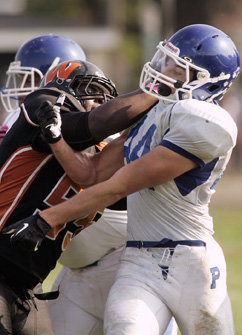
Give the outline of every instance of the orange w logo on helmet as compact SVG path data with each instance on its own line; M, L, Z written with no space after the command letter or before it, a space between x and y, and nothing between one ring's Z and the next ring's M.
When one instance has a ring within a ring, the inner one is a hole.
M64 62L57 66L52 69L50 69L46 75L45 80L45 85L46 85L54 79L56 75L59 78L64 80L68 78L69 74L76 68L81 66L81 64L76 62Z

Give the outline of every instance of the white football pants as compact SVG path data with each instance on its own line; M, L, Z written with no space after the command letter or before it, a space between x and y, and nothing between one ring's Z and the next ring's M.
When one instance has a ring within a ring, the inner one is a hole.
M183 245L178 245L172 254L168 248L139 249L135 248L127 248L121 259L115 281L110 291L106 307L104 322L104 335L162 335L165 331L173 314L183 335L230 335L234 334L233 320L230 302L227 292L226 283L226 266L222 250L212 237L205 247L191 247Z
M72 269L65 267L62 268L55 281L52 290L57 290L60 285L60 296L55 300L49 300L48 305L55 335L103 335L103 325L104 311L108 293L113 283L120 256L123 248L119 248L101 259L96 266L91 266L84 269ZM176 324L173 319L165 335L177 335L177 329Z

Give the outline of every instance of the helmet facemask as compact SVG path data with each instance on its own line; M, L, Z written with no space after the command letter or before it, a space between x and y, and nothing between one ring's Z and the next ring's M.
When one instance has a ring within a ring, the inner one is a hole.
M108 79L101 77L93 75L85 75L83 76L76 76L72 83L70 84L70 88L74 93L77 98L80 102L87 100L96 100L100 103L103 103L117 96L117 92L115 87L113 83Z
M44 77L40 70L30 67L25 67L21 66L21 62L16 61L10 63L9 67L6 73L8 77L5 86L1 88L1 100L4 107L7 112L11 112L18 109L21 100L25 98L25 96L37 89L41 80Z
M158 44L157 51L151 61L146 63L143 68L140 79L140 88L145 92L165 102L173 103L181 100L195 98L199 100L213 101L218 96L225 93L229 87L228 80L230 78L230 74L221 73L218 77L212 78L207 70L194 64L192 59L186 56L179 57L180 52L179 48L175 46L170 42L165 41ZM216 84L221 81L223 81L224 90L221 90L221 84ZM168 67L170 62L170 70ZM166 74L168 72L171 76ZM195 94L199 91L198 95Z

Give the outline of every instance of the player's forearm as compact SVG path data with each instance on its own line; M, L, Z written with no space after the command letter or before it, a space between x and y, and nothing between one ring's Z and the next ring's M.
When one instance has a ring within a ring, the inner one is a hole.
M124 132L121 136L110 142L108 145L104 147L103 151L97 154L91 154L85 151L79 152L74 152L73 150L66 142L63 138L55 144L49 144L56 158L62 166L66 172L69 177L78 185L82 188L86 188L103 181L108 179L119 169L123 166L124 159L123 154L123 144L128 132Z
M122 193L118 193L114 187L113 189L113 184L110 180L98 184L85 190L68 200L58 205L45 210L40 212L40 216L48 222L51 227L55 227L59 224L74 220L83 216L85 216L92 212L106 207L119 200L123 197Z
M116 98L111 100L104 104L96 108L90 113L89 118L89 129L92 135L95 139L100 140L107 137L112 134L120 132L125 129L129 127L133 124L153 105L159 100L143 92L143 91L139 89L130 93L122 95Z
M52 151L58 161L71 179L81 187L88 186L93 183L93 172L94 172L91 158L91 154L85 152L81 152L75 153L73 149L69 146L63 138L55 144L50 144Z
M151 186L146 180L146 170L147 172L146 164L141 165L141 170L137 170L137 159L136 161L120 168L110 179L90 187L66 201L58 205L40 212L40 216L48 222L52 228L59 224L74 220L81 217L89 214L100 209L105 208L130 194L135 192L143 188Z

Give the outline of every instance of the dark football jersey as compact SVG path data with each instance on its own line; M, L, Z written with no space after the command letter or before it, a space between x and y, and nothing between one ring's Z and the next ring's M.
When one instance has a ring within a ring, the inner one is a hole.
M0 229L44 209L57 204L71 197L82 190L71 181L53 155L41 134L35 114L36 109L43 101L50 100L53 104L61 92L55 89L41 89L29 94L21 108L22 110L19 117L7 134L0 146ZM78 219L74 222L67 222L52 229L44 240L40 248L36 252L30 253L10 245L10 235L0 235L0 273L13 287L33 288L38 282L42 282L54 267L60 255L74 235L100 217L102 210L86 217ZM96 143L89 133L88 126L88 113L84 112L80 104L71 95L67 95L65 103L61 110L62 124L62 133L67 142L77 150L82 150Z

